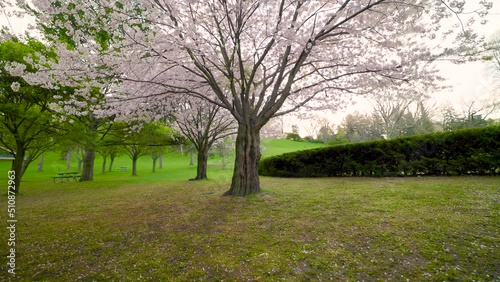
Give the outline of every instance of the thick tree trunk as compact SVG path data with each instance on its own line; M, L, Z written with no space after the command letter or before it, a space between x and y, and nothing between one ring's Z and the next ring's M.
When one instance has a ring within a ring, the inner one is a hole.
M258 165L261 157L260 148L260 130L256 128L249 121L249 124L245 124L239 123L237 135L235 152L236 156L232 181L230 190L224 193L225 196L235 196L240 197L259 192L261 191L258 173Z
M80 181L93 181L93 175L95 156L95 151L92 149L86 149L84 154L83 157L83 169L81 175Z
M208 153L208 148L203 148L198 152L197 163L197 174L195 178L189 180L200 180L207 179L207 173Z
M11 170L14 171L14 192L18 193L20 188L21 180L23 173L23 168L25 151L21 149L19 149L16 153L12 162L12 165Z

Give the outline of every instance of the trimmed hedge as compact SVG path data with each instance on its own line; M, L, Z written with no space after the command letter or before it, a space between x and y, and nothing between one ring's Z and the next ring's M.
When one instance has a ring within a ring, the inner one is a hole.
M288 177L322 177L345 176L404 176L427 175L495 175L500 173L500 125L441 133L437 133L387 140L381 140L328 147L294 152L262 159L259 165L259 174L265 176Z

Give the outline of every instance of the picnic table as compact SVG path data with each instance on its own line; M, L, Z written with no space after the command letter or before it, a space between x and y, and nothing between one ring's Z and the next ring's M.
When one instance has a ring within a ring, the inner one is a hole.
M54 175L53 180L55 184L57 179L60 182L65 182L63 181L70 182L70 180L74 181L78 180L76 179L82 176L78 174L80 173L78 172L65 172L61 173L57 173L57 176L55 176Z

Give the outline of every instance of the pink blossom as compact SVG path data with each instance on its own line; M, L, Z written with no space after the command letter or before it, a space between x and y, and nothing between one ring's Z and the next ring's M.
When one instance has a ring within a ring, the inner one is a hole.
M15 81L17 82L13 82L11 85L11 89L15 92L18 92L20 88L20 86L19 82Z

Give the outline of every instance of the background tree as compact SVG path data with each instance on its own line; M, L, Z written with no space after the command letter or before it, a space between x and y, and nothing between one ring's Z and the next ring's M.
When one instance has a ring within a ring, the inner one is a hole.
M50 73L39 73L25 76L29 83L35 85L44 85L50 88L60 89L62 81L66 88L71 88L72 100L62 99L62 95L56 97L58 107L54 108L63 116L62 121L75 121L81 131L72 131L72 137L76 132L80 138L73 139L83 151L81 160L82 168L80 181L93 181L93 175L96 149L110 127L114 116L103 114L108 110L104 103L110 85L116 76L99 75L102 71L103 64L85 58L75 53L71 58L59 57L57 64L52 64ZM22 7L28 13L36 18L44 18L44 21L37 21L40 33L51 46L58 46L69 51L75 51L79 48L87 49L97 55L109 50L114 39L113 35L116 31L107 32L103 27L107 24L109 19L105 12L90 25L81 20L70 12L59 11L43 15L43 11L31 6L25 2L18 2L18 6ZM98 67L93 72L82 73L77 62L82 65ZM64 66L81 74L79 75L70 75L58 66ZM58 1L50 1L46 8L58 7L64 4ZM76 3L65 2L66 6L75 12ZM90 85L92 80L96 81L95 85Z
M483 60L490 62L489 67L490 65L490 72L497 82L496 89L498 89L499 84L497 83L500 83L500 33L499 31L488 43L489 54L487 54L484 58L483 56Z
M116 129L112 133L118 136L123 136L122 140L119 144L123 147L125 154L131 158L132 162L132 175L137 176L137 160L142 156L149 154L153 147L161 147L175 144L175 139L174 134L171 129L168 128L164 125L157 123L148 123L144 124L132 123L115 123Z
M101 156L103 161L101 168L102 173L105 173L106 171L110 172L112 169L115 157L122 153L121 147L116 144L121 144L123 140L123 136L121 135L122 131L119 131L119 124L109 129L109 134L107 134L101 138L96 148L96 152ZM118 134L115 134L114 131L118 131ZM107 162L109 157L109 166Z
M482 104L481 101L475 100L476 101L471 101L462 105L462 113L458 113L454 108L448 106L443 109L443 130L448 131L475 127L486 126L494 124L494 120L488 118L489 116L497 111L497 105L500 105L495 101L488 101Z
M271 119L262 129L261 132L261 136L264 138L269 138L280 139L285 137L284 132L284 117L282 116L280 117Z
M329 119L323 118L319 118L318 123L318 130L316 134L316 139L320 140L327 146L331 141L335 140L335 134L334 125L330 123Z
M292 140L295 141L301 141L302 139L299 133L299 129L298 125L294 124L291 128L292 128L292 132L286 133L286 139Z
M224 170L226 167L228 163L228 156L233 152L234 148L234 139L228 136L222 139L217 140L213 146L213 151L218 154L221 158L222 169Z
M201 180L207 178L207 167L209 150L213 145L216 142L234 134L234 120L230 115L219 106L200 99L195 99L187 97L182 103L178 105L178 109L176 112L176 122L180 131L187 139L191 141L197 152L197 175L191 180Z
M399 94L395 95L385 95L374 98L373 109L374 107L374 114L378 116L382 122L384 132L389 139L399 137L432 132L433 128L431 120L431 113L425 105L425 97L418 92L408 95Z
M383 123L379 117L375 115L371 115L363 114L356 112L357 113L350 114L345 117L341 125L346 137L349 142L360 142L373 140L380 139L385 135L385 131L381 124Z
M8 150L14 157L12 168L15 172L15 193L19 192L21 180L29 164L54 145L60 133L58 129L59 125L53 118L54 113L50 107L55 95L62 95L60 91L30 85L20 76L24 73L36 73L36 69L23 58L30 55L35 55L35 59L41 60L43 54L49 57L53 57L43 44L30 39L25 44L15 39L0 43L0 145Z
M107 172L105 171L111 172L115 157L118 155L119 151L119 147L116 145L112 145L116 143L117 142L112 142L114 143L103 144L96 148L96 152L101 155L103 161L102 164L101 168L101 172L103 173ZM109 164L107 163L108 159L109 157Z

